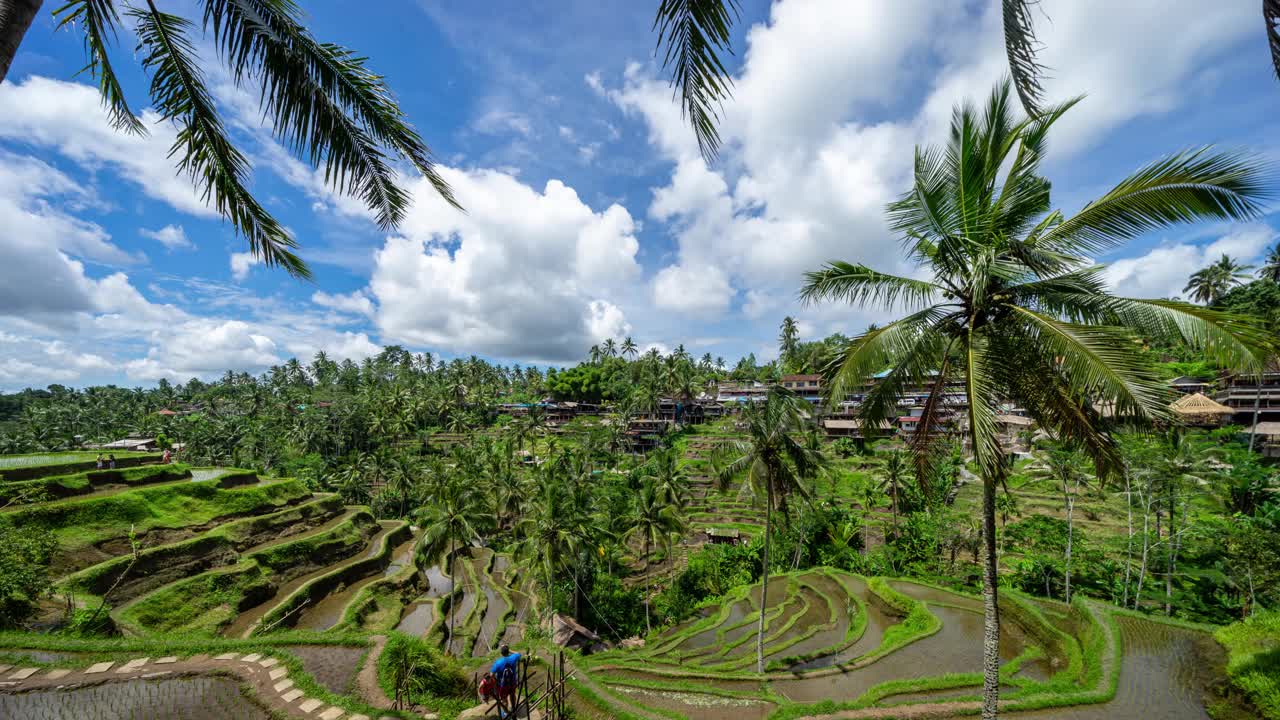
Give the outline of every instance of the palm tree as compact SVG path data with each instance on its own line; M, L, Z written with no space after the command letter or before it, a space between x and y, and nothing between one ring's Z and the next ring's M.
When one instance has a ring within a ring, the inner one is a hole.
M686 470L679 465L679 454L673 447L655 453L646 467L646 477L653 479L666 502L682 509L689 501L689 479Z
M983 482L984 598L984 719L996 717L999 687L999 631L995 518L996 490L1007 470L994 417L1001 400L1018 401L1044 430L1082 449L1094 462L1101 478L1115 472L1121 464L1114 440L1103 428L1098 406L1106 402L1117 417L1147 420L1166 416L1164 387L1147 357L1133 350L1138 336L1183 341L1225 367L1256 369L1270 339L1247 321L1179 301L1126 299L1109 294L1100 269L1087 259L1147 231L1197 219L1247 219L1259 216L1266 193L1261 163L1249 156L1216 153L1206 149L1180 153L1148 165L1070 218L1051 210L1049 181L1038 174L1049 129L1076 101L1046 110L1038 119L1015 120L1007 81L997 86L981 113L967 103L955 111L946 148L916 149L913 187L888 208L890 226L902 234L909 257L932 273L932 279L894 276L860 265L836 262L809 274L801 297L808 302L834 300L913 309L907 316L853 339L834 358L829 368L829 401L835 404L868 380L875 380L860 409L865 427L873 426L895 414L898 398L907 386L931 388L911 447L920 479L926 478L953 381L963 385L968 441Z
M1241 265L1224 253L1218 261L1192 274L1183 292L1190 292L1192 299L1208 305L1214 304L1232 287L1242 284L1249 276L1248 272L1254 266L1248 265Z
M418 511L416 521L425 530L415 549L414 561L420 571L435 565L439 565L453 577L452 561L456 551L467 546L480 537L476 529L484 520L484 511L471 487L455 478L451 477L440 484L431 504L426 505ZM449 614L447 650L453 642L453 613Z
M902 488L906 481L909 470L909 460L905 451L898 448L893 448L884 453L881 465L881 472L883 479L879 487L880 491L884 493L890 498L894 532L898 532L898 518L901 506Z
M1270 250L1259 273L1260 277L1271 281L1280 283L1280 243Z
M1082 469L1083 457L1074 449L1056 444L1052 444L1043 451L1029 469L1029 473L1032 477L1049 480L1058 486L1063 495L1068 533L1065 551L1064 580L1064 602L1071 604L1071 578L1074 531L1074 508L1081 484L1087 484L1088 474Z
M811 406L793 393L775 385L768 392L764 401L749 405L743 411L747 439L729 444L729 450L739 456L717 471L717 483L722 490L741 472L746 471L748 484L766 497L763 554L763 583L757 632L757 672L764 673L763 637L769 574L772 515L775 505L787 515L787 497L793 494L808 495L803 483L814 476L823 463L822 458L797 436L807 422Z
M610 338L605 340L601 347L601 351L604 358L612 358L618 355L618 345L614 339Z
M261 87L260 104L278 139L317 169L323 164L326 181L336 190L358 197L369 206L382 230L396 227L407 211L411 197L397 182L392 160L403 159L416 168L451 205L458 206L447 183L438 173L426 144L407 121L382 77L367 69L364 58L338 45L318 42L302 23L302 10L291 0L204 0L200 32L211 38L233 81ZM179 125L178 138L171 150L179 169L189 174L201 194L246 239L251 251L267 265L284 267L292 276L310 277L308 266L293 251L298 243L250 191L248 159L234 144L205 81L204 60L196 54L195 24L183 17L159 11L152 0L124 9L137 37L139 64L151 75L150 102L163 119ZM143 136L148 130L129 105L108 54L121 19L114 0L70 0L53 12L59 27L83 33L88 72L98 80L100 96L115 130ZM19 0L0 11L0 82L3 78L42 0Z
M785 316L781 325L779 337L779 358L784 365L789 366L792 362L798 346L798 325L792 316Z
M684 524L675 506L654 477L647 477L642 480L633 505L631 519L632 532L641 534L644 544L645 572L648 573L653 543L658 539L683 530ZM650 600L652 593L652 575L650 575L648 588L645 599L646 625L646 632L651 631L650 612Z
M627 336L622 343L620 347L620 355L625 356L629 356L633 361L639 353L637 345L630 336Z
M517 527L521 539L516 554L531 566L541 569L546 591L546 610L552 610L556 574L575 558L581 539L578 533L580 526L575 517L586 508L576 507L565 478L560 476L560 462L548 461L540 469L535 490L525 505L524 513Z

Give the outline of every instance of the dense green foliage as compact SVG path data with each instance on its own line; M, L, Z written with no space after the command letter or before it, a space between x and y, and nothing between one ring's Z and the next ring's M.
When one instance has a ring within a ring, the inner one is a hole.
M1229 651L1228 672L1235 684L1244 690L1263 717L1269 720L1280 720L1280 610L1255 614L1241 622L1220 629L1215 636Z

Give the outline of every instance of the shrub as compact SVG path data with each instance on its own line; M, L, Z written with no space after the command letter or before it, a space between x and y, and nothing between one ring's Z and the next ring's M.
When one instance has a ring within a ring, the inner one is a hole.
M0 517L0 628L16 627L29 616L38 597L50 588L49 565L56 543L51 535L35 528L17 528L8 518Z
M1245 620L1217 630L1215 637L1229 650L1228 674L1234 684L1243 690L1264 718L1271 720L1280 720L1280 611L1262 611Z

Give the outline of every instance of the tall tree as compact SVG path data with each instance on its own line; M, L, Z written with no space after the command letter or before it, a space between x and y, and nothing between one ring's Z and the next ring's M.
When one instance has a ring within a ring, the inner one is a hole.
M1067 541L1065 551L1064 576L1064 602L1071 604L1071 582L1074 529L1074 509L1081 485L1087 483L1088 475L1082 467L1084 459L1077 451L1060 445L1052 444L1043 450L1030 469L1030 474L1034 477L1048 480L1054 483L1063 495L1067 526Z
M794 494L808 496L804 483L815 475L823 463L822 457L802 440L800 432L809 420L812 408L809 403L788 390L775 386L768 391L764 401L747 405L743 412L746 439L728 444L729 452L738 455L717 472L717 483L723 490L739 473L747 472L747 483L765 498L765 513L762 579L762 591L757 631L757 672L764 673L764 627L767 602L772 524L772 517L775 506L786 513L788 497Z
M628 357L633 360L637 357L639 353L637 345L630 336L624 337L624 339L620 347L620 355L624 357Z
M1280 283L1280 243L1279 243L1269 251L1259 272L1260 277L1275 282Z
M1036 119L1015 119L1007 82L998 85L981 111L966 103L954 112L947 146L916 150L913 187L888 208L890 226L902 235L909 258L929 272L930 279L894 276L860 265L836 261L809 275L801 296L808 302L830 300L912 309L911 314L852 340L830 363L828 387L832 404L873 380L860 409L865 426L874 426L896 413L897 399L908 386L931 389L911 447L920 477L928 477L939 424L951 416L949 382L963 385L964 428L983 483L984 719L997 717L1000 667L995 516L996 490L1007 470L994 418L1001 400L1018 401L1041 427L1086 453L1105 477L1121 466L1115 443L1105 429L1098 408L1104 402L1116 416L1143 421L1166 416L1165 390L1149 358L1132 350L1138 336L1183 341L1226 367L1256 369L1269 339L1248 321L1177 301L1129 299L1110 295L1100 269L1088 259L1144 232L1197 219L1252 219L1262 211L1266 194L1261 162L1253 157L1201 149L1177 154L1147 165L1071 217L1050 208L1050 182L1038 173L1050 128L1076 101L1048 109Z
M200 0L203 13L199 31L210 38L235 85L251 84L261 88L259 103L277 138L316 169L323 166L326 182L337 191L359 198L370 208L382 229L397 227L408 208L411 196L399 185L391 162L402 159L423 175L446 201L458 207L449 185L438 172L424 141L406 120L384 79L367 68L365 58L343 47L317 41L302 23L302 9L291 0ZM250 164L229 135L205 78L205 61L198 56L192 34L196 24L180 16L161 12L151 0L124 9L138 41L135 56L151 76L150 101L163 120L175 122L180 130L170 153L207 201L245 238L251 251L268 266L280 266L299 278L311 275L305 263L293 251L298 243L250 191ZM131 108L111 62L111 49L121 20L115 0L69 0L53 11L59 27L82 33L88 72L95 78L112 127L121 132L144 136L149 130ZM0 82L3 78L42 1L19 0L0 4Z
M783 365L789 369L795 369L792 367L799 341L798 325L792 316L785 316L780 327L779 342L779 357Z
M453 572L453 560L457 551L468 546L479 537L478 528L484 520L484 509L470 486L452 475L441 481L431 503L420 508L417 514L417 523L425 529L415 548L414 562L421 572L434 565L439 565L456 580L457 574ZM453 640L453 613L449 614L447 647L451 647Z
M1252 266L1240 264L1224 253L1218 261L1192 274L1183 291L1191 293L1192 299L1207 305L1215 304L1231 288L1241 284L1248 278Z
M631 523L632 532L640 535L644 544L645 571L648 577L648 587L645 598L646 631L651 630L650 615L650 602L652 594L652 575L649 568L653 544L658 540L676 532L680 532L685 528L678 508L656 478L648 476L642 480L632 508Z

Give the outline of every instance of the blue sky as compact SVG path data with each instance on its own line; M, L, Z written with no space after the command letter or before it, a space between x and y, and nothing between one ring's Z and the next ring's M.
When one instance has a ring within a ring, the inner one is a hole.
M321 350L359 359L392 342L420 351L540 364L573 362L605 336L735 358L748 352L771 358L780 320L794 313L806 338L860 330L885 314L864 307L800 307L794 298L803 272L837 257L909 273L883 221L883 204L904 189L913 145L941 141L954 103L986 95L1005 70L995 1L939 4L925 0L789 0L745 3L734 41L735 98L725 106L723 157L710 168L700 158L653 58L652 2L366 2L358 15L334 0L306 3L314 34L366 53L432 148L469 214L452 212L405 168L415 205L396 232L380 232L359 203L326 190L320 176L285 152L259 123L253 90L228 85L209 46L207 70L224 114L254 166L254 191L297 236L316 277L310 284L252 263L243 242L202 202L165 156L174 128L155 123L148 139L120 137L105 124L74 33L54 33L49 4L29 33L0 92L0 308L0 390L59 383L143 385L264 367ZM1055 100L1087 93L1054 134L1047 168L1057 205L1070 212L1143 163L1184 147L1210 143L1252 150L1279 161L1280 87L1272 75L1257 8L1195 0L1149 1L1043 0L1040 27ZM1143 296L1176 295L1188 274L1223 251L1250 262L1276 243L1275 217L1255 224L1192 227L1146 236L1105 258L1118 292ZM154 123L127 26L113 56L135 110ZM195 6L176 0L163 6L198 18Z

